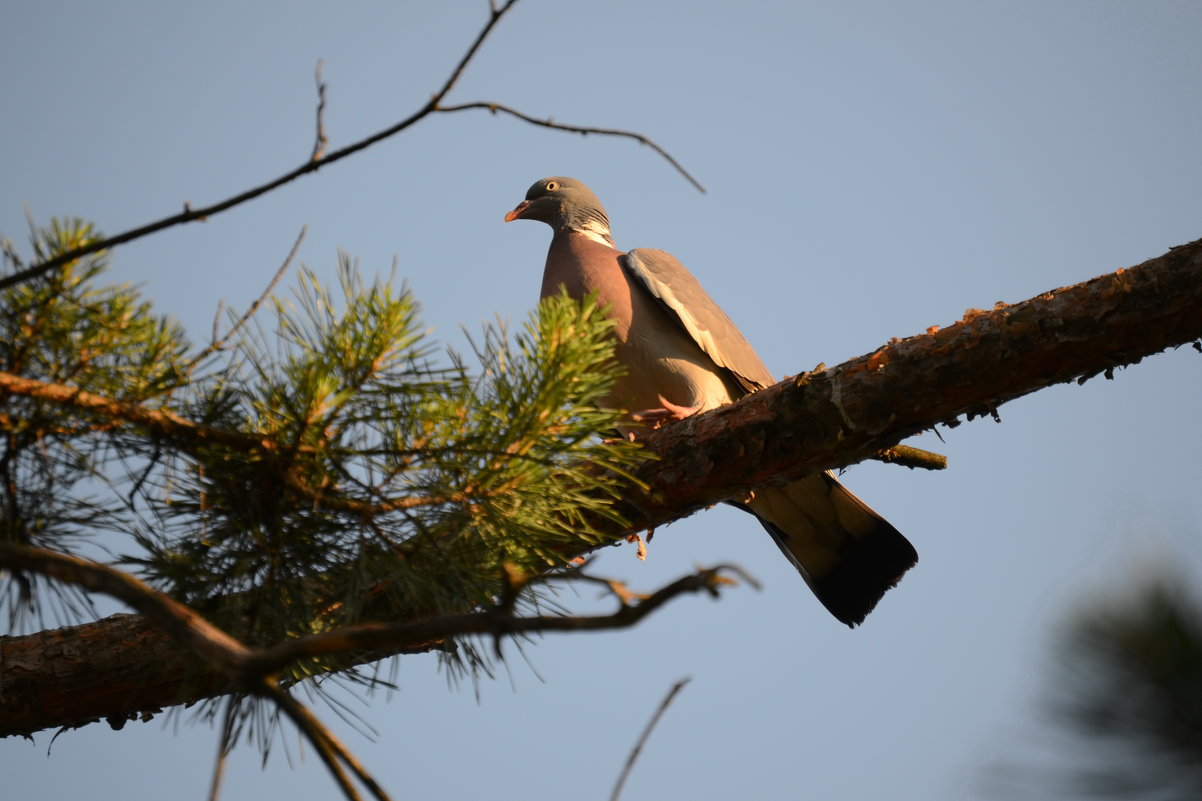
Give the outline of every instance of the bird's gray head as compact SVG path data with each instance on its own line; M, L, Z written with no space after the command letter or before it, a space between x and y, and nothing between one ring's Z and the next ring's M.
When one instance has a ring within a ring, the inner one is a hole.
M557 230L565 230L583 233L612 243L608 218L605 210L598 198L584 183L569 177L555 176L541 179L531 186L522 202L505 216L505 221L529 219L545 222Z

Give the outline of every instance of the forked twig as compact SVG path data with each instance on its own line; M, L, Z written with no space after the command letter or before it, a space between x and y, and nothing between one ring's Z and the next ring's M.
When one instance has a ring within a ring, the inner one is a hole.
M492 0L488 20L443 84L417 111L389 127L322 156L324 86L318 73L319 106L317 111L318 141L313 153L303 164L269 181L207 206L194 208L187 203L180 212L106 238L93 240L56 256L0 278L0 289L36 278L86 255L110 249L174 226L205 219L240 205L402 132L437 111L459 110L463 107L440 108L442 102L455 85L485 40L499 21L519 0L511 0L499 5ZM567 126L560 129L584 133L594 133L635 138L649 145L666 158L696 186L700 187L663 149L638 134L602 129L586 129ZM502 110L544 127L558 127L508 109Z
M327 165L347 157L408 128L430 114L453 87L476 52L498 22L518 0L509 0L504 5L492 8L489 19L439 90L416 112L387 128L317 159L311 159L283 175L211 205L195 209L185 203L183 211L108 238L93 241L0 279L0 289L35 278L85 255L114 247L177 225L207 218L249 201Z

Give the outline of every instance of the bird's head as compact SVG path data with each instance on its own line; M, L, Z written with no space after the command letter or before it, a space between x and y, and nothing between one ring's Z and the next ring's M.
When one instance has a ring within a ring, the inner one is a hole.
M504 216L506 222L522 219L539 220L558 230L563 229L610 237L609 221L605 210L598 198L585 184L573 178L554 176L536 181L526 193L525 199Z

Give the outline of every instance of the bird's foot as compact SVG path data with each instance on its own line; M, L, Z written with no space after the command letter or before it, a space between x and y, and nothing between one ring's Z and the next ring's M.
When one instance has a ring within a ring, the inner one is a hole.
M700 406L687 407L676 405L659 395L658 399L661 405L659 408L645 409L631 414L632 419L638 422L651 423L654 429L666 423L682 420L702 410Z

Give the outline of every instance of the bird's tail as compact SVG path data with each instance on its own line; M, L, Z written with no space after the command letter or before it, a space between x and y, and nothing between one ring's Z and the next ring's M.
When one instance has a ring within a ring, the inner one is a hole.
M829 472L804 478L783 487L758 490L744 508L757 517L826 608L843 623L853 627L862 622L884 594L898 583L905 572L917 563L917 552L901 533L837 481Z

